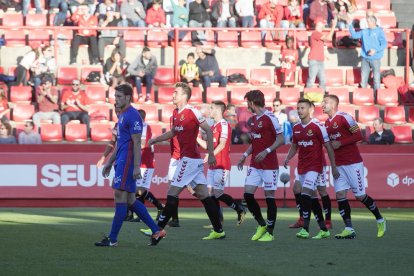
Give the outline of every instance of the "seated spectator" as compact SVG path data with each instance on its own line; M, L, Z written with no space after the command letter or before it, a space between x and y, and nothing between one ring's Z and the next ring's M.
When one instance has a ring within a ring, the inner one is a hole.
M235 9L235 5L234 0L220 0L215 3L211 15L211 17L215 26L221 28L232 27L236 27L236 25L238 20L237 15L237 13Z
M367 18L375 16L374 11L371 9L367 9L366 13L366 17L361 19L359 22L359 27L362 31L362 29L366 29L370 28L368 26ZM379 27L381 27L380 20L379 18L376 18L376 25ZM355 28L358 28L358 26L357 22L353 21L353 24Z
M103 62L104 58L105 47L108 45L114 45L118 48L123 58L126 54L126 45L124 40L122 31L114 30L110 30L104 29L106 30L101 30L101 34L99 35L98 44L99 59ZM119 18L119 14L115 13L112 7L108 7L106 15L104 19L101 19L99 23L100 27L122 27L122 23Z
M251 28L255 26L256 25L254 21L255 12L254 1L252 0L238 0L236 3L235 8L237 13L241 20L241 26L244 28Z
M12 130L13 132L12 126L7 122L2 122L2 124L0 126L0 144L17 144L16 137L12 135Z
M87 103L87 97L85 93L80 88L80 80L73 80L72 85L72 90L65 92L62 96L61 105L61 109L63 112L61 115L61 121L63 129L67 123L72 120L78 120L82 123L87 125L89 131L89 123L90 119L88 113L88 109L86 105Z
M234 130L237 124L237 119L236 106L233 104L228 104L226 110L225 114L224 115L225 120L228 122L232 130Z
M314 28L316 18L318 21L322 21L322 23L326 26L324 27L328 26L328 22L330 14L334 9L334 7L333 0L315 0L310 4L309 23L309 27Z
M32 50L25 54L18 65L16 69L16 80L15 85L19 86L20 85L27 85L27 73L32 67L34 63L39 57L41 54L41 50L40 45L36 44L32 44Z
M289 5L285 7L284 8L284 16L285 20L282 20L282 27L285 28L304 28L306 27L303 20L303 12L301 8L300 4L298 0L289 0Z
M55 124L61 124L61 118L59 112L59 104L58 106L59 95L57 91L52 89L52 81L51 77L47 76L43 76L41 81L41 85L36 89L36 101L38 105L38 111L33 116L33 123L39 128L42 120L51 120Z
M9 109L7 97L6 95L3 87L0 87L0 118L7 117L9 114L10 109Z
M138 94L138 101L142 102L143 98L142 93L142 81L146 86L146 92L145 103L151 103L151 98L150 100L152 86L153 84L153 79L156 73L158 65L157 62L156 57L152 55L151 51L148 47L144 47L141 54L135 59L133 63L130 64L127 70L130 75L134 78L136 87Z
M142 3L140 1L136 0L126 0L122 2L120 12L123 19L127 19L132 21L133 25L137 27L145 27L146 25L145 23L146 13Z
M14 9L16 13L17 12L21 12L22 10L22 5L20 0L4 0L0 1L0 11L2 11L5 13L6 13L8 9Z
M281 27L281 22L283 18L284 14L283 8L282 6L278 4L278 0L270 0L270 1L263 5L262 6L260 10L258 16L259 21L260 19L260 28L276 28ZM264 39L266 34L266 31L262 31L262 39ZM271 32L272 37L274 40L275 36L275 32Z
M338 0L335 4L335 12L334 17L335 15L338 19L337 26L335 26L341 30L344 30L348 28L348 24L347 21L349 14L350 14L356 9L356 5L354 0L349 1L347 0Z
M281 64L281 85L282 87L289 86L294 86L295 82L296 64L299 58L298 51L297 49L294 49L294 38L290 36L286 38L286 45L287 46L282 49L280 58Z
M42 142L40 134L34 129L35 127L33 121L27 121L25 124L25 126L24 131L19 134L18 139L18 143L21 144L41 144Z
M84 5L87 6L90 14L94 14L96 9L95 0L68 0L70 10L73 15L76 11L77 11L79 7Z
M290 144L292 143L293 131L293 126L297 123L299 122L299 118L298 114L296 110L291 110L288 115L288 120L284 121L283 126L282 124L283 128L284 140L285 144Z
M215 50L210 48L197 47L196 52L198 56L196 63L200 70L200 72L203 88L205 92L208 86L209 88L212 82L219 82L219 87L226 87L227 83L227 78L221 75L219 67L217 60L215 56Z
M195 62L195 56L192 52L187 55L187 62L182 65L180 71L180 73L181 81L187 83L192 83L194 87L198 87L200 82L199 72L199 68Z
M189 12L187 8L186 7L186 1L184 0L178 0L178 4L175 3L174 0L170 0L173 9L173 13L172 26L175 27L188 27L189 16Z
M383 122L384 121L380 118L375 118L373 121L373 127L375 131L374 133L370 134L369 139L369 144L380 144L384 145L385 144L392 144L394 143L395 137L393 133L390 129L384 129Z
M152 7L147 10L146 22L149 28L150 27L165 27L166 25L166 18L165 13L161 6L161 0L154 0Z
M52 80L52 84L55 75L56 69L56 60L54 56L54 49L51 47L47 47L42 50L37 60L32 64L31 70L32 74L31 81L33 85L34 85L36 89L41 83L41 81L42 77L47 75L48 77L49 75Z
M287 120L287 116L285 112L285 109L282 103L282 100L278 98L275 98L273 101L273 113L278 120L279 121L279 125L283 126L284 122Z
M98 20L103 19L105 19L107 14L108 8L111 8L112 11L117 12L119 11L117 4L112 0L104 0L104 1L100 3L96 13L98 17Z
M208 0L195 0L189 4L189 27L193 28L196 27L205 27L209 28L212 27L212 23L211 23L209 14L211 11ZM191 35L193 44L194 45L202 43L206 40L205 31L192 31Z
M50 10L49 13L51 14L55 13L54 9L58 9L59 10L55 16L53 20L53 25L56 26L62 26L64 25L67 18L67 16L69 8L68 4L68 0L50 0L49 5Z
M106 61L103 70L104 76L107 83L109 86L112 82L112 79L115 78L123 77L125 68L125 63L119 50L115 49L114 49L111 55Z
M98 48L97 39L97 31L92 29L88 29L88 27L97 27L98 25L97 17L91 14L87 5L81 5L74 14L73 14L71 18L75 24L82 28L77 31L72 41L71 47L70 58L70 63L75 65L80 44L87 44L90 46L88 48L90 64L99 64Z
M22 12L23 16L27 16L31 4L31 0L22 0ZM41 1L39 0L34 0L35 10L36 8L36 14L42 14L42 8Z

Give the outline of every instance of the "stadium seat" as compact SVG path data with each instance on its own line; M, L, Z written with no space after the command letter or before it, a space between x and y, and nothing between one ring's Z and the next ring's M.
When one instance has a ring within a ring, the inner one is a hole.
M385 123L394 124L402 124L406 123L405 112L404 106L386 106L384 112L384 121Z
M44 45L50 45L51 36L47 30L35 29L28 31L28 38L29 44L35 42Z
M367 0L356 0L357 10L360 11L366 11L367 9Z
M134 87L133 90L133 101L134 103L138 102L138 93L136 87ZM150 99L152 100L156 100L153 98L155 94L154 93L154 87L152 87L151 90L150 95L151 93ZM143 98L145 98L146 88L145 86L142 86L142 93ZM109 94L110 97L114 97L115 92L113 90L113 94Z
M215 35L214 31L210 30L206 30L208 31L205 31L205 35L206 39L203 43L203 46L207 47L211 47L214 48L215 46Z
M338 68L326 68L325 70L326 86L343 86L345 82L344 81L343 70Z
M251 90L256 89L261 91L264 95L265 99L265 103L273 103L273 101L276 97L276 87L274 86L263 86L261 87L252 87Z
M217 34L217 46L223 48L237 48L238 46L238 42L239 36L237 31L218 31Z
M193 87L192 90L192 95L190 101L191 104L202 103L203 101L203 95L202 91L200 87Z
M87 124L73 123L70 122L66 124L65 129L65 138L67 141L74 142L80 142L87 141Z
M351 68L346 70L346 85L351 86L357 86L360 84L361 80L361 72L359 68Z
M179 41L178 43L178 47L181 48L188 48L192 47L191 32L187 31ZM170 43L171 46L174 47L175 47L175 41L173 38Z
M154 77L154 84L158 86L165 85L171 85L175 83L174 78L174 68L166 67L158 67L156 73Z
M158 87L158 98L157 102L163 104L172 103L173 97L173 93L175 89L175 87L173 86L160 86L162 87Z
M162 112L161 113L161 122L170 124L170 117L172 116L173 112L174 109L176 108L175 105L171 104L163 104L161 107Z
M58 40L62 43L69 46L71 45L71 41L73 38L73 30L69 29L61 28L58 28L54 29L54 33L52 30L52 38L54 38L56 34ZM57 46L58 48L60 43L58 43ZM54 23L50 24L53 25L53 24Z
M28 103L17 103L13 106L12 111L12 120L18 122L22 122L28 120L30 120L35 112L35 110L34 105L32 105Z
M409 109L408 116L408 122L414 124L414 107L410 107Z
M396 32L385 30L385 33L388 44L388 48L404 48L403 41L403 37L401 32Z
M111 108L109 105L105 104L90 104L89 107L88 112L91 121L97 121L108 120L108 122L111 118Z
M12 27L19 27L23 26L23 17L22 13L5 13L3 16L3 26Z
M89 85L85 87L85 93L88 98L88 103L91 104L106 103L106 87L104 86L96 86L94 85L92 86Z
M412 130L410 126L393 126L391 129L395 137L395 143L413 143L413 141Z
M82 67L81 70L81 83L84 84L100 84L100 82L89 82L86 80L89 74L90 73L96 71L100 73L102 77L103 70L102 66L100 66L96 67L96 66L91 67L87 66L89 67Z
M390 13L391 11L391 5L390 0L370 0L371 5L371 9L373 9L374 13Z
M309 47L309 38L310 34L305 30L298 30L300 31L296 31L296 41L297 47Z
M282 78L282 71L281 73L282 68L279 67L275 68L274 82L276 84L274 85L281 86Z
M249 82L248 68L229 68L227 69L226 70L226 75L227 77L233 74L239 73L240 74L244 75ZM244 86L248 84L246 83L233 83L229 81L228 80L228 85L244 85Z
M60 85L71 85L73 80L78 79L78 67L68 66L62 66L58 68L57 73L57 83Z
M148 47L155 48L163 48L168 46L168 31L160 30L155 30L151 29L147 31L147 37L146 44ZM126 31L129 32L129 31L130 30Z
M282 34L282 32L275 32L275 36L273 37L270 31L267 31L266 34L264 42L266 48L268 49L275 50L279 50L281 49L281 45L279 43L281 39L279 41L278 37L279 33ZM284 41L284 38L283 39Z
M392 28L396 28L397 24L396 18L394 14L383 14L385 15L380 14L376 16L380 21L381 27L385 29Z
M373 89L369 88L356 88L353 93L353 104L358 105L373 105L374 103L374 94Z
M355 111L356 110L354 106L352 105L344 105L340 103L338 107L338 109L339 111L347 113L351 115L354 119L356 118Z
M146 116L145 121L148 122L159 122L159 117L158 106L156 105L144 104L146 105L138 105L138 106L134 104L134 107L137 109L141 109L145 111L146 112Z
M112 125L109 123L98 123L94 124L91 124L91 140L95 142L111 141L112 137Z
M360 108L359 106L358 121L359 122L363 124L371 124L374 119L379 117L380 113L378 108L374 106L361 106Z
M26 44L26 35L24 31L24 30L5 29L4 32L4 38L6 41L6 46L9 47L18 47L25 46Z
M282 100L283 104L288 105L296 105L300 97L300 92L299 88L283 88L283 86L280 90L279 94L279 98Z
M231 87L230 99L231 103L236 105L245 104L245 102L244 97L247 92L251 90L251 87L249 86L238 86L234 87Z
M274 71L273 67L263 67L261 68L254 68L250 70L250 83L253 85L272 85L273 83Z
M247 31L242 31L241 34L241 46L244 48L261 48L262 46L261 33L260 31L256 31L251 30Z
M336 87L334 88L329 88L329 94L334 95L336 95L339 99L340 104L348 104L350 103L349 96L349 92L348 88L344 87L338 88L340 87Z
M156 137L162 134L163 132L163 125L161 124L151 124L150 127L151 127L152 137Z
M309 68L307 67L300 67L298 73L298 84L304 86L305 86L308 78L309 72ZM317 79L316 77L315 83L319 83L318 77Z
M62 132L62 125L60 124L41 124L40 131L41 138L43 142L58 142L62 141L63 137Z
M129 30L124 32L124 40L127 47L143 47L145 44L145 31L143 30L137 30L129 29Z
M11 86L10 91L10 101L13 102L23 102L30 103L32 99L32 87L28 86Z
M225 87L207 87L206 92L206 99L207 103L209 103L215 100L219 100L222 101L227 104L228 103L227 88Z
M398 101L398 92L392 89L385 89L381 88L377 90L377 102L379 105L386 106L398 106L399 102Z
M315 106L313 117L317 119L321 122L325 122L328 118L328 115L324 113L323 112L322 107L320 106Z
M47 26L47 19L45 14L30 14L30 13L26 15L26 26L37 27L42 27Z

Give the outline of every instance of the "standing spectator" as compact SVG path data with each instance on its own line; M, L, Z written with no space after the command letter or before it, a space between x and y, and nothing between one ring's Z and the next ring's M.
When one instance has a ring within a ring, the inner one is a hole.
M180 71L180 73L181 81L185 83L192 83L194 87L198 87L200 82L199 69L199 68L195 62L195 56L192 52L187 55L187 62L182 65Z
M284 124L283 122L283 130L284 140L284 144L290 144L292 143L293 131L293 126L298 123L300 119L297 111L295 110L291 110L288 115L288 120L285 120Z
M19 134L18 139L18 143L21 144L40 144L42 143L40 135L34 128L35 128L33 121L27 121L25 124L25 126L24 131Z
M336 24L336 17L334 20L329 34L323 34L322 32L324 28L324 20L322 19L316 21L315 31L312 34L310 40L310 50L308 59L309 65L309 74L306 86L311 88L314 84L317 76L319 80L319 87L325 90L326 86L324 61L325 57L324 51L324 42L332 39L333 34Z
M305 26L303 18L303 11L298 0L289 0L289 2L288 6L284 7L284 16L286 20L282 20L282 27L285 28L305 28Z
M5 94L4 88L2 87L0 87L0 118L3 119L3 117L7 117L8 114L10 110L8 104L7 96Z
M81 5L77 10L72 16L71 18L75 24L82 29L78 30L72 41L71 47L70 58L70 63L75 65L80 44L88 44L89 46L88 50L89 54L90 64L99 64L98 50L97 39L97 31L92 29L87 28L94 27L98 27L98 22L97 17L91 14L87 5Z
M232 130L234 130L236 127L237 123L237 119L236 106L233 104L228 104L226 110L226 111L224 114L224 118L229 124Z
M260 10L258 16L259 21L260 19L260 28L276 28L281 27L281 22L283 18L284 14L283 8L282 6L278 4L278 0L270 0L270 1L263 5ZM266 31L262 31L262 40L264 40L266 33ZM274 40L275 36L275 33L271 32L272 37Z
M165 27L166 23L166 18L165 13L161 6L162 3L161 0L154 0L152 7L147 10L146 22L149 28L150 27Z
M56 69L56 60L54 56L54 51L52 47L47 47L42 51L41 49L39 52L39 56L37 60L32 64L31 70L32 74L32 78L31 79L35 87L36 88L40 86L42 77L48 75L46 76L50 76L53 81L55 75Z
M12 135L12 126L7 122L2 122L2 124L0 126L0 144L17 144L16 137Z
M359 23L359 27L361 30L364 29L368 29L368 25L367 20L368 17L375 16L374 11L371 9L367 9L366 13L366 17L361 19L360 19ZM377 24L378 28L379 27L381 26L379 17L375 19L377 19L376 25ZM354 28L358 28L358 22L356 21L354 21L353 24L356 27Z
M178 0L178 4L175 3L174 0L170 0L172 8L173 8L173 13L172 26L175 27L188 27L189 16L189 12L187 8L186 7L186 1L184 0Z
M151 51L148 47L144 47L141 54L135 59L133 63L130 64L127 70L130 75L134 78L138 95L138 101L142 102L143 98L142 93L142 86L141 81L146 85L146 92L145 103L151 103L151 98L150 100L152 86L153 84L153 79L156 73L158 67L156 57L152 55Z
M120 11L121 13L122 18L126 17L125 18L132 21L135 27L145 27L146 25L145 23L146 13L142 3L140 1L136 0L126 0L122 2Z
M86 124L88 128L89 133L89 126L90 118L88 114L88 109L86 105L87 103L87 98L85 93L80 88L80 80L73 80L72 85L72 90L67 92L62 95L61 106L61 110L64 112L60 115L63 128L71 120L80 120L82 124Z
M287 120L287 116L285 112L284 107L282 103L282 100L278 98L275 98L273 101L273 113L278 120L280 125L284 126L283 125L286 120Z
M309 26L313 28L316 24L316 18L317 20L322 22L324 26L328 26L328 22L330 14L334 9L334 7L333 0L314 0L310 5L309 22Z
M27 14L28 14L31 2L31 0L22 0L22 12L23 16L27 16ZM42 14L43 11L42 10L41 1L39 0L34 0L34 2L36 10L36 14Z
M221 75L219 67L217 60L215 56L215 50L210 48L197 47L196 52L198 56L196 63L200 70L201 78L204 91L206 91L207 87L210 87L211 82L219 82L219 87L226 87L227 83L227 78Z
M220 1L216 2L213 8L212 12L211 17L215 23L215 27L216 26L220 28L231 27L236 27L237 21L238 21L236 9L235 11L235 5L234 0L218 0Z
M212 27L212 23L211 23L209 14L211 11L208 0L195 0L189 4L189 28L200 27L205 27L209 28ZM197 44L201 42L206 41L205 33L202 31L192 31L191 35L193 44Z
M281 64L281 85L282 87L289 86L295 86L296 64L299 58L298 51L297 49L294 49L294 38L290 36L286 38L286 45L287 46L282 49L280 58Z
M99 58L102 62L104 59L105 46L110 45L115 45L119 50L122 56L125 57L126 53L126 45L124 40L122 31L114 30L109 30L105 29L101 31L98 42ZM100 20L99 27L122 27L122 23L115 12L112 7L107 7L107 12L105 18Z
M69 8L68 4L68 0L50 0L49 5L50 10L49 13L51 14L55 13L54 9L58 9L58 11L55 15L54 19L53 20L53 25L56 26L63 26L67 18Z
M381 118L375 118L373 121L373 127L375 131L374 133L370 134L369 139L369 144L394 144L395 137L392 131L393 130L385 129L384 130L383 121Z
M111 57L108 58L105 63L103 70L104 76L106 81L109 85L114 81L112 80L120 77L123 77L125 68L125 63L119 50L115 48L112 52Z
M34 44L32 46L32 50L24 55L17 67L16 70L16 80L15 85L27 85L27 72L31 69L34 62L38 59L41 54L41 50L40 45Z
M367 18L368 28L357 32L355 30L351 23L352 18L348 18L349 27L349 31L352 39L361 39L361 55L362 59L361 64L361 87L366 88L368 83L368 79L372 68L374 83L374 96L376 100L377 89L381 88L380 87L380 72L381 60L384 54L384 51L387 47L387 42L383 29L377 26L376 16L371 16Z
M254 19L255 14L254 1L252 0L238 0L236 3L235 8L237 12L237 13L241 19L241 24L243 28L251 28L255 26Z
M61 124L61 119L60 115L58 111L59 109L58 100L59 102L59 95L57 91L52 89L52 79L48 76L43 76L41 81L41 85L36 89L36 101L38 105L38 111L33 116L33 123L39 128L41 120L52 120L54 124Z

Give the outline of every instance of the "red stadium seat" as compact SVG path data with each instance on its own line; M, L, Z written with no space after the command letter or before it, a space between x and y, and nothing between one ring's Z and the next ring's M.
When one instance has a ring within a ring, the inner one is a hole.
M244 97L247 92L251 90L251 87L249 86L237 86L231 88L230 99L231 103L236 105L245 104L245 102Z
M60 41L67 45L71 45L71 41L73 38L73 30L64 28L65 27L61 27L54 30L56 31L51 33L53 38L55 37L55 34L59 40ZM59 47L59 44L57 44L57 47ZM54 23L50 24L53 25L53 24ZM52 14L51 15L52 17Z
M158 67L156 73L154 77L154 84L158 86L165 85L171 85L175 83L174 78L174 68L166 67Z
M408 122L414 124L414 107L410 107L409 110L408 118Z
M85 93L88 98L89 105L90 104L106 103L106 87L104 86L86 86L85 89Z
M26 26L37 27L42 27L47 26L47 19L45 14L30 14L30 13L26 15Z
M213 47L214 49L215 45L215 35L214 31L210 30L206 30L208 31L205 31L205 35L206 39L203 43L204 46L207 47Z
M356 88L353 93L353 104L358 105L373 105L374 103L374 94L373 89L369 88Z
M296 105L300 97L300 92L299 88L281 88L279 93L279 97L285 105Z
M251 88L251 90L255 89L256 90L260 90L264 95L265 99L265 103L272 103L273 101L276 97L276 87L274 86L263 86L261 87L255 87Z
M218 47L225 48L237 48L238 46L238 38L239 36L237 31L218 31L217 34L217 43Z
M391 129L395 137L395 143L413 143L413 141L412 130L410 126L393 126Z
M359 109L358 122L365 124L371 124L374 119L379 117L379 110L377 107L373 106L360 106Z
M203 95L202 91L200 87L193 87L192 90L192 95L190 101L191 104L202 103L203 103Z
M81 83L86 84L100 84L100 82L89 82L86 80L90 72L92 72L96 71L100 73L102 77L103 70L102 66L97 66L99 67L93 66L95 67L82 67L81 70Z
M329 94L334 95L336 95L339 99L340 104L348 104L350 103L349 98L349 92L348 88L344 87L340 88L329 88Z
M380 21L381 27L385 29L391 28L395 28L397 25L397 23L396 18L394 14L386 14L384 15L380 14L382 15L377 15L377 17Z
M28 86L11 86L10 93L10 101L13 102L23 102L30 103L32 99L32 87Z
M381 88L377 90L377 102L379 105L386 106L398 106L398 92L392 89L383 89Z
M275 49L279 50L281 49L281 45L279 43L280 40L278 38L279 32L275 32L275 37L273 37L270 31L267 31L266 34L264 42L265 43L265 47L268 49L277 50Z
M281 84L282 80L282 74L281 69L283 68L278 67L280 68L276 68L275 71L274 81L275 85L280 86L281 86L282 82Z
M219 100L225 102L223 103L227 103L228 102L227 91L226 87L207 87L206 92L206 97L207 103L209 103L215 100Z
M189 32L187 31L183 37L179 40L178 45L179 48L187 48L192 47L191 32ZM175 47L175 41L173 38L170 43L172 47Z
M168 45L168 31L160 30L154 30L150 29L147 33L147 43L146 43L148 47L156 48L160 48L167 47Z
M18 122L24 122L22 121L30 120L35 112L35 110L34 106L28 103L16 103L12 109L12 120Z
M343 86L345 82L344 81L343 71L342 69L334 68L325 69L326 86Z
M251 30L247 31L242 31L241 34L241 46L245 48L261 48L262 46L261 33L260 31L256 31Z
M385 33L388 44L388 48L404 48L403 41L403 37L401 32L397 32L387 31L386 29Z
M111 118L111 108L109 105L105 104L92 104L90 105L89 106L88 112L91 121L95 121L108 120L108 122Z
M16 47L25 46L26 44L26 35L24 31L24 30L5 29L4 32L4 38L6 41L6 46L11 47Z
M19 27L23 26L23 17L22 13L5 13L3 16L3 26L12 27Z
M404 106L387 106L386 108L385 106L384 117L384 121L385 123L394 124L402 124L406 123L405 115L405 111Z
M355 107L351 105L344 105L340 103L338 107L338 110L342 112L348 113L349 114L354 118L356 118L355 111Z
M171 104L163 104L161 107L162 112L161 113L161 121L164 123L170 123L170 117L172 116L173 112L174 109L176 108L175 105Z
M309 74L309 68L307 67L301 67L299 68L298 77L298 84L304 86L306 85ZM315 83L319 83L318 77L317 79L316 77Z
M367 0L356 0L357 10L362 11L366 11L367 9Z
M373 9L374 13L379 13L377 12L384 13L390 13L391 11L391 5L390 0L372 0L370 1L371 5L371 9Z
M58 142L62 141L63 137L62 132L62 125L60 124L41 124L40 131L41 138L43 142Z
M171 86L162 86L158 88L158 98L157 102L162 104L171 103L172 103L173 97L173 93L175 89L175 87Z
M73 123L69 122L65 127L65 139L68 141L74 142L78 142L87 141L87 125L85 124Z
M48 31L47 30L33 29L28 32L28 38L29 44L34 42L45 45L50 45L50 41L51 37Z
M357 86L360 84L361 80L361 72L359 68L352 68L346 70L346 85L351 86Z
M135 30L131 29L127 31L125 31L124 36L125 43L127 47L143 47L145 44L145 31L143 30Z
M163 125L161 124L151 124L150 127L151 127L152 137L156 137L162 134L163 132Z
M240 74L244 75L249 82L248 68L228 68L226 71L226 75L227 77L233 74L239 73ZM233 83L229 81L228 84L229 85L247 85L247 83Z
M310 34L305 30L301 30L296 32L296 41L297 47L309 47L309 38Z
M261 68L254 68L250 70L250 83L253 85L271 85L273 84L274 70L273 68L268 67L265 67Z
M73 80L79 79L78 78L78 67L73 67L71 66L67 67L61 66L63 67L59 67L57 71L57 83L60 85L71 85Z
M91 140L95 142L111 141L112 137L112 125L109 123L98 123L96 124L92 124L91 127Z
M315 106L313 117L317 119L321 122L325 122L328 118L328 115L324 113L323 112L322 107L320 106Z
M145 111L146 112L146 116L145 121L148 122L159 122L159 117L158 106L156 105L151 105L147 104L143 105L138 105L137 107L134 103L134 107L137 109L141 109Z

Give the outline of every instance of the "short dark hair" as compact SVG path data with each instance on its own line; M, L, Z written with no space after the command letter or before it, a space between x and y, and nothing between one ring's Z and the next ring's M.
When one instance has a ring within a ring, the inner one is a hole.
M337 96L333 94L328 94L323 96L325 97L323 98L329 98L335 101L338 106L339 104L339 100L338 96Z
M3 122L3 126L7 129L7 135L11 135L12 133L12 129L13 129L10 123L6 122Z
M175 88L176 88L180 87L182 90L187 96L187 101L190 100L192 94L192 90L190 86L187 84L182 82L178 82L175 84Z
M277 101L281 102L279 103L282 104L283 104L283 101L279 98L275 98L273 101L273 103Z
M210 103L218 106L220 106L222 113L224 113L226 109L226 105L223 101L217 100L213 101Z
M309 107L312 107L313 105L311 101L307 99L303 98L300 98L297 103L297 104L301 103L305 103L309 105Z
M130 84L124 83L126 84L117 85L119 86L115 87L115 91L118 91L122 93L126 96L130 96L132 101L133 90L132 86Z
M286 44L290 41L294 41L294 37L292 36L287 35L286 38Z
M26 121L26 124L28 124L32 127L34 128L34 123L31 119L30 121Z
M237 107L233 104L228 104L226 109L229 110L231 108L235 108Z
M264 107L265 105L265 101L264 94L259 90L252 90L248 92L247 92L244 98L251 102L255 105L260 107Z
M42 76L41 79L41 84L44 84L48 82L53 83L53 80L51 76L47 74L46 74Z
M150 52L150 48L146 47L144 47L142 51L142 53L146 52Z
M138 110L138 111L142 119L145 120L146 116L146 114L145 110L141 109Z
M196 58L195 57L195 56L193 52L189 52L191 53L188 53L187 58L190 57Z

